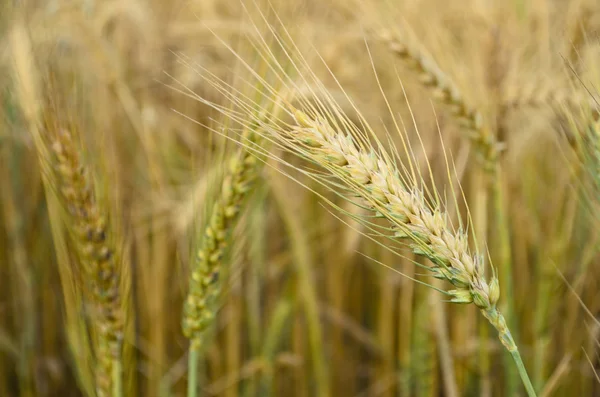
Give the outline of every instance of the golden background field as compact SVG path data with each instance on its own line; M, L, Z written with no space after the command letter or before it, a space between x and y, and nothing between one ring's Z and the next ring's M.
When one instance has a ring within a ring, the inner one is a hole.
M69 229L75 228L52 193L58 185L50 160L57 146L72 143L88 168L89 185L106 216L118 261L118 324L123 324L123 396L185 396L187 391L189 341L182 331L183 310L199 240L218 200L230 156L243 153L228 130L231 120L198 98L228 108L232 103L214 82L217 77L234 87L252 86L253 77L234 54L257 61L252 43L272 44L263 17L282 33L284 26L320 85L299 77L296 86L306 100L333 102L357 125L359 111L385 146L400 145L399 129L411 144L414 164L423 174L422 185L438 192L454 225L468 225L469 245L497 269L500 286L499 308L504 312L537 393L544 396L591 396L599 394L599 295L600 125L596 102L600 80L600 6L596 1L287 0L226 0L22 1L0 2L0 396L90 396L96 393L102 351L97 349L94 330L102 317L97 311ZM263 148L293 165L292 169L268 158L239 209L240 220L229 228L227 255L220 259L221 298L200 358L197 381L203 396L501 396L526 395L510 357L476 306L451 304L443 294L404 277L397 271L449 291L450 284L435 280L412 262L429 263L396 244L390 253L390 242L349 215L368 218L366 211L298 172L306 163L274 146ZM460 96L448 102L432 72L443 75ZM476 143L489 136L501 153L494 159ZM418 59L398 53L399 44L413 48ZM464 111L477 113L479 129ZM492 162L490 173L480 157Z

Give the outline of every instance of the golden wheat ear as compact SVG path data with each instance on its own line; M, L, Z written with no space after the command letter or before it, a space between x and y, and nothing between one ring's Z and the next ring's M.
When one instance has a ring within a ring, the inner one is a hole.
M98 396L122 396L121 366L124 316L122 310L121 272L123 265L116 235L109 222L109 212L99 199L100 195L94 183L94 175L82 156L83 148L78 142L77 119L65 105L63 94L57 87L58 82L48 67L43 69L44 73L38 72L32 43L25 24L17 23L11 37L18 99L32 135L42 172L45 191L50 203L56 198L62 210L56 217L51 215L51 221L61 225L52 225L53 230L63 230L67 232L68 247L74 247L74 252L69 253L78 269L70 271L61 270L61 276L74 282L80 281L82 285L64 292L66 306L78 304L81 299L92 308L91 322L94 356L93 371L95 379L95 389ZM68 323L76 328L67 330L72 335L78 334L74 339L76 348L87 342L88 336L81 335L82 325ZM81 378L87 378L87 368L79 368ZM86 357L76 363L83 366L87 364ZM56 247L65 246L57 238ZM73 291L82 295L67 297Z
M90 176L88 167L83 163L80 152L69 131L60 130L51 142L51 165L53 170L52 177L58 197L64 209L66 224L77 252L77 261L83 269L84 282L89 290L94 309L93 316L96 320L97 343L96 352L97 357L96 382L97 393L101 396L120 395L122 348L124 319L121 306L120 279L121 258L110 230L106 213L100 206Z

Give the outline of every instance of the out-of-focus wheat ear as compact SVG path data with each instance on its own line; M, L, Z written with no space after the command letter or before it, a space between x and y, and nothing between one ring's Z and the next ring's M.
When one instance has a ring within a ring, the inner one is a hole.
M218 307L218 301L222 286L222 271L225 264L223 260L231 243L231 235L249 194L254 188L261 161L247 150L241 147L225 162L227 167L222 180L218 181L219 188L210 211L206 224L197 239L197 243L192 262L192 272L190 276L189 290L184 306L182 325L184 335L191 340L188 375L188 396L195 396L197 392L197 369L198 356L207 340L207 332L215 320ZM262 135L257 132L258 124L249 122L244 128L240 138L245 145L258 145Z
M547 107L557 109L564 107L571 109L578 109L589 106L597 111L598 105L594 99L590 97L588 93L576 91L571 87L543 80L529 80L525 82L506 84L499 104L504 110L530 108L543 108Z
M13 316L19 319L19 337L16 361L18 366L19 387L24 396L32 396L37 393L35 380L34 357L35 341L39 338L36 323L36 302L38 297L42 295L34 290L35 275L32 268L26 247L26 237L23 233L23 214L14 187L14 178L21 173L15 171L13 162L21 155L17 147L3 141L8 130L4 130L3 112L8 107L4 104L0 110L0 163L2 183L2 209L4 213L3 219L9 236L6 247L10 253L9 277L13 272L15 281L12 286L6 285L7 291L14 287L11 293L19 304L15 306L16 311ZM9 41L13 55L13 68L16 79L16 88L21 105L29 106L24 111L27 120L36 119L38 114L36 106L37 94L37 84L35 70L32 65L33 57L31 45L24 26L20 22L15 23L13 30L9 36ZM5 8L8 16L10 5L0 6L0 10ZM25 100L30 100L31 104L24 104Z
M377 38L386 44L390 51L408 67L418 75L418 81L431 92L434 99L446 106L449 111L467 134L468 138L475 148L479 159L487 171L494 171L502 147L489 127L485 125L482 114L476 109L468 105L463 95L449 77L440 68L434 61L415 49L404 43L399 35L387 30L380 30L374 33Z
M215 320L222 280L220 280L223 265L222 260L230 243L230 233L238 218L242 203L255 177L256 158L242 155L230 158L229 163L229 170L222 182L222 187L202 235L199 248L194 259L189 292L184 305L183 330L185 336L191 340L188 394L195 397L197 388L196 377L198 354L206 340L206 332Z
M89 324L81 320L81 310L85 306L84 297L84 287L80 285L77 273L73 266L76 259L71 258L64 233L65 227L62 221L62 213L58 199L54 194L54 188L55 182L51 176L51 172L46 172L50 167L50 148L42 133L43 104L41 80L34 55L33 44L23 17L15 13L9 37L9 47L12 58L12 73L14 78L15 90L19 106L35 144L42 170L42 176L47 197L48 209L54 244L57 255L65 315L66 333L74 365L78 383L86 395L93 396L95 387L93 343L89 337Z
M78 253L77 257L85 275L85 280L94 304L94 318L98 319L96 328L98 341L97 348L96 388L98 396L122 396L121 369L123 329L124 320L121 308L120 279L120 253L116 248L116 243L108 226L107 214L100 208L88 168L82 161L80 151L69 131L62 130L58 132L51 143L53 172L55 179L58 196L65 210L66 223Z

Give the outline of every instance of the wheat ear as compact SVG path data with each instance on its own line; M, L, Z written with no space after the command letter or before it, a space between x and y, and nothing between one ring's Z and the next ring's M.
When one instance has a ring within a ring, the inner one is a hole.
M376 37L386 44L390 51L401 60L418 75L418 81L424 86L429 89L433 97L448 108L451 114L468 134L469 139L476 149L479 157L487 170L493 171L502 147L494 135L483 123L483 118L480 112L468 105L460 91L451 80L439 67L433 60L405 44L398 36L387 30L375 32Z
M258 160L254 157L243 154L239 156L233 156L229 161L228 174L224 177L222 187L201 238L201 244L196 254L194 266L191 276L190 289L185 303L183 325L184 335L191 340L194 349L200 348L204 334L209 325L213 322L215 314L214 301L217 297L220 289L219 275L222 269L222 260L229 243L228 234L237 220L240 212L241 206L255 178L255 171Z
M295 122L288 134L288 146L293 150L330 171L349 187L351 191L366 201L366 206L390 221L395 232L395 237L405 239L415 254L428 258L433 263L428 268L436 278L448 281L455 288L447 292L454 303L474 303L499 333L499 339L514 359L530 397L535 394L516 345L504 318L496 306L499 296L499 283L495 274L489 283L483 277L483 257L471 254L468 247L468 236L462 231L453 231L449 226L446 214L441 209L427 205L423 192L418 189L408 187L401 179L399 170L384 154L368 148L368 144L357 142L352 134L341 133L324 117L315 113L311 115L295 108L291 108ZM282 132L276 128L275 134Z
M232 230L238 220L246 198L253 188L261 162L257 157L240 147L237 151L227 162L227 166L217 198L211 210L209 218L200 237L199 246L193 259L193 268L190 279L189 290L184 306L182 326L184 334L191 341L188 376L188 396L195 396L197 388L196 380L198 355L206 340L206 332L215 320L222 281L220 275L223 269L223 258L229 246ZM257 145L260 140L260 134L256 133L257 124L246 126L240 138L246 145Z
M88 171L81 160L77 146L73 141L71 134L66 131L59 131L51 145L54 161L53 168L59 198L65 210L68 222L77 251L77 257L91 291L97 317L98 347L97 355L96 386L98 396L121 395L120 368L123 328L123 321L120 304L119 286L120 282L118 264L119 256L108 230L106 215L99 207Z

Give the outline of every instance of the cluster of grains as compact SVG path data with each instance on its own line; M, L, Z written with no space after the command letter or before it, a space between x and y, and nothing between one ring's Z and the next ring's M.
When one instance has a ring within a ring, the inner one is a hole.
M90 289L94 305L97 330L99 339L96 375L97 383L97 392L99 396L110 396L112 367L115 360L120 360L123 328L122 316L120 312L119 275L116 252L107 232L107 221L98 205L86 167L82 164L78 150L69 132L61 131L51 146L54 157L54 173L56 177L59 196L68 216L68 226L77 249L78 261L84 272L86 286Z
M397 237L409 240L409 245L415 253L430 259L433 265L429 267L434 277L446 280L456 288L448 292L453 303L474 303L499 331L501 341L511 351L516 349L503 317L496 309L499 293L498 279L494 276L489 284L483 277L483 262L482 258L469 252L467 235L460 231L454 231L449 227L446 214L438 209L432 209L426 203L422 192L405 186L396 167L381 155L372 150L364 151L351 134L338 133L326 119L318 115L312 117L297 109L293 109L296 124L292 128L290 145L310 159L335 174L357 194L365 200L373 211L386 217L393 225Z
M389 49L411 69L416 72L420 83L431 91L433 97L447 107L452 115L464 130L468 133L468 137L476 149L479 157L486 169L493 170L502 147L488 128L484 126L481 114L475 109L469 107L458 89L433 61L406 45L389 31L383 31L376 34L387 45Z
M205 332L213 322L216 314L217 302L221 289L221 281L219 275L222 269L222 260L227 250L231 232L239 216L244 200L251 189L256 177L259 160L247 151L240 149L228 162L228 168L223 180L218 197L210 213L207 224L201 236L200 245L197 251L190 281L190 289L184 305L183 328L184 335L192 341L192 349L199 350ZM252 131L248 131L247 138L251 140L257 138Z

